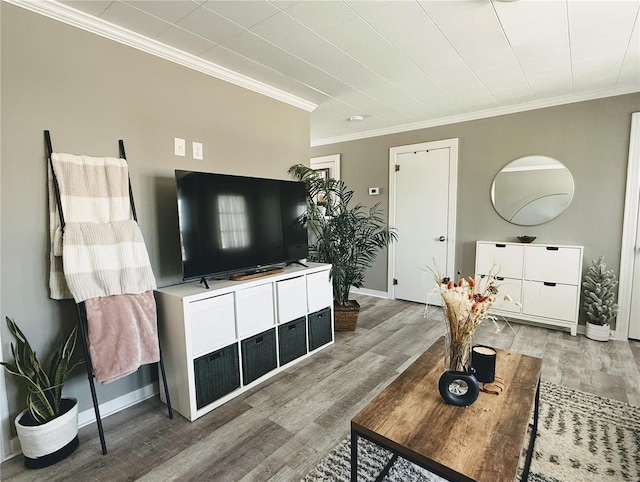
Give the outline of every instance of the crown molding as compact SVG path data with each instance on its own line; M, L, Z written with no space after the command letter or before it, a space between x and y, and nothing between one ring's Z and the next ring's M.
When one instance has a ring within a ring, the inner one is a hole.
M64 23L156 56L191 69L286 103L309 112L313 111L318 105L231 70L141 35L53 0L2 0L14 5Z
M604 91L598 91L530 102L513 106L508 106L482 111L440 118L367 131L320 139L312 140L309 146L314 147L370 138L441 126L522 112L603 98L640 92L635 88L624 88Z

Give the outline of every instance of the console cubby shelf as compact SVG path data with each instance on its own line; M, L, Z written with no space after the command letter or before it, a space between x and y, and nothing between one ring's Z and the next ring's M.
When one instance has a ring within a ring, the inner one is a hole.
M576 246L485 241L476 241L476 265L475 270L477 276L487 275L494 266L498 271L497 275L500 285L498 299L490 312L506 317L569 329L572 335L577 335L583 256L583 246ZM513 302L503 302L504 293L511 295Z
M294 364L333 344L333 305L332 286L329 276L330 264L307 263L308 267L289 266L283 272L245 281L209 281L209 290L196 281L157 289L155 293L158 309L159 331L170 396L173 408L186 418L193 421L240 394Z

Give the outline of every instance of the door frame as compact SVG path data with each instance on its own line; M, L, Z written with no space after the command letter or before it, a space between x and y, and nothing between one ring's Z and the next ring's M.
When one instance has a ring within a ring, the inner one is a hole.
M390 148L389 157L389 226L395 226L396 191L396 180L395 171L396 161L399 154L408 153L425 150L449 148L449 177L448 182L449 186L448 203L448 218L446 238L447 248L447 264L444 268L445 272L454 273L456 244L455 240L456 230L458 162L458 138L452 138L443 140L394 147ZM395 272L395 244L393 243L389 246L387 290L391 299L395 299L395 291L393 283ZM402 233L397 233L400 238Z
M330 155L310 158L310 168L315 170L320 169L329 169L329 176L334 179L340 180L340 154L334 154Z
M619 310L616 322L615 339L622 340L627 340L629 336L632 303L633 283L640 284L640 280L634 280L634 266L636 250L640 249L640 189L640 111L632 114L626 190L621 250L618 299Z

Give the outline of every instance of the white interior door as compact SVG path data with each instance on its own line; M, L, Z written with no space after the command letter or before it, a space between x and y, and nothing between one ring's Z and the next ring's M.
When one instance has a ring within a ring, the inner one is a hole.
M632 114L630 141L625 200L624 219L622 237L618 297L619 311L616 322L616 338L622 340L629 338L640 339L640 182L640 112Z
M637 238L634 255L634 268L632 284L632 291L630 317L629 337L640 341L640 229L638 229ZM640 214L639 212L638 226L640 226Z
M428 269L438 267L442 274L451 275L454 268L455 228L455 181L457 170L457 140L451 140L456 142L453 150L450 142L441 141L392 149L392 178L394 197L391 208L393 212L393 226L398 230L398 241L392 245L393 271L393 298L423 303L440 304L440 296L428 296L429 291L436 287L432 276Z

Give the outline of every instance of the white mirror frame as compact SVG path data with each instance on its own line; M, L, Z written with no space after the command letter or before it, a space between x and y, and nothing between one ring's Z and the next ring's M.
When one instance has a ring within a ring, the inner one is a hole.
M575 188L573 178L566 166L556 159L547 156L537 155L531 155L518 158L508 163L496 174L491 187L491 200L494 208L501 217L512 224L530 226L543 224L562 214L570 204L574 194Z

